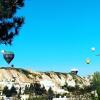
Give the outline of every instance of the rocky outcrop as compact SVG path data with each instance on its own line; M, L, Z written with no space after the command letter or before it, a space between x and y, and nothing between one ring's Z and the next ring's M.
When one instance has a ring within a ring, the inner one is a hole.
M1 69L0 67L0 84L5 85L12 83L13 84L19 84L20 86L24 86L28 84L29 85L31 83L39 82L42 85L40 86L45 86L45 87L47 91L50 87L52 88L54 92L61 93L68 92L63 89L61 87L67 83L69 85L67 86L75 87L76 84L80 86L79 87L87 86L90 85L90 82L87 80L77 75L72 74L70 73L54 72L31 72L27 70L19 68L10 68L12 67L6 68L2 67Z

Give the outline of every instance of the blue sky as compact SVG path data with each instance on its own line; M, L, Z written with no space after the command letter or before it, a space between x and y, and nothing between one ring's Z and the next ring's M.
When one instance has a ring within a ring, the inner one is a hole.
M79 70L79 75L87 75L92 73L96 71L100 71L100 57L94 56L99 53L100 53L100 1L98 0L47 0L26 0L25 2L25 6L17 12L17 15L26 17L25 18L25 22L22 28L21 28L19 36L15 37L14 41L12 46L7 46L1 45L1 49L10 50L14 52L15 52L15 59L10 63L13 64L17 67L21 67L27 69L31 69L34 71L55 71L68 72L73 68L78 68ZM0 64L2 66L10 66L4 60L1 53L0 58L1 59ZM91 60L91 62L88 66L85 62L85 59L89 57ZM91 52L91 47L95 47L96 51L95 52Z

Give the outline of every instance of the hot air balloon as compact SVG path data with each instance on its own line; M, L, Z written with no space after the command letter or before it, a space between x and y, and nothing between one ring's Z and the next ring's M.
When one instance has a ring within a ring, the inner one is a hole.
M88 57L86 60L86 64L90 64L91 61Z
M12 61L14 57L14 53L10 51L6 51L2 50L3 56L5 60L8 64Z
M92 47L91 50L93 52L97 49L94 47Z

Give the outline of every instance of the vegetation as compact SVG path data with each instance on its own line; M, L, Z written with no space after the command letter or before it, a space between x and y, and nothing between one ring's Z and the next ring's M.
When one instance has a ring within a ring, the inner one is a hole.
M93 81L92 79L93 85L93 87L96 91L98 95L98 99L100 100L100 72L95 72L93 76Z
M90 98L91 100L100 100L100 72L95 72L93 76L93 79L91 80L91 84L89 86L84 86L83 88L81 88L76 84L76 86L75 87L68 86L67 82L64 86L62 86L62 89L69 91L72 95L81 95L84 96L85 98ZM74 76L74 80L76 80L75 76ZM76 83L78 83L76 82ZM97 95L96 95L97 94Z
M24 18L23 17L19 17L17 16L16 18L15 14L17 10L18 9L22 8L24 5L24 0L0 0L0 43L5 44L11 44L13 40L14 36L18 35L20 27L21 27L24 21Z
M39 96L37 97L29 97L29 99L27 100L48 100L47 97L48 96Z
M48 100L52 100L54 96L54 93L51 87L50 87L47 94Z
M30 84L30 86L27 86L26 84L24 93L27 94L34 95L32 94L38 95L42 95L46 94L46 90L44 86L42 88L41 85L38 83L33 83L35 84Z
M13 85L11 89L8 89L8 87L6 85L3 90L3 94L7 96L5 97L11 97L17 95L17 92L15 87Z
M91 92L94 91L93 86L92 85L88 86L80 87L79 86L77 83L75 86L76 87L68 86L67 82L63 87L62 85L62 89L69 91L70 95L76 98L78 95L78 98L82 98L79 96L82 96L88 99L88 98L91 99ZM69 94L65 94L65 96L69 96Z
M18 95L18 99L21 99L21 93L22 95L21 90L21 86L19 89Z
M32 85L30 86L32 90L32 93L33 93L34 91L35 95L29 95L29 99L27 100L52 100L53 96L54 98L54 93L51 87L50 87L47 92L45 89L45 87L41 87L40 84L36 83L35 82L34 86ZM34 89L32 89L32 88L33 88ZM28 93L29 93L29 92L28 91Z

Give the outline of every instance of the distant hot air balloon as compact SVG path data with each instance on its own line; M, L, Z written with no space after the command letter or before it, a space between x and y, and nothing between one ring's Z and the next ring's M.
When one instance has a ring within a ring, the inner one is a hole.
M10 51L6 51L2 50L2 53L5 60L8 64L12 61L14 57L14 53Z
M97 49L94 47L92 47L91 50L93 52Z
M86 64L90 64L91 61L88 57L86 60Z

